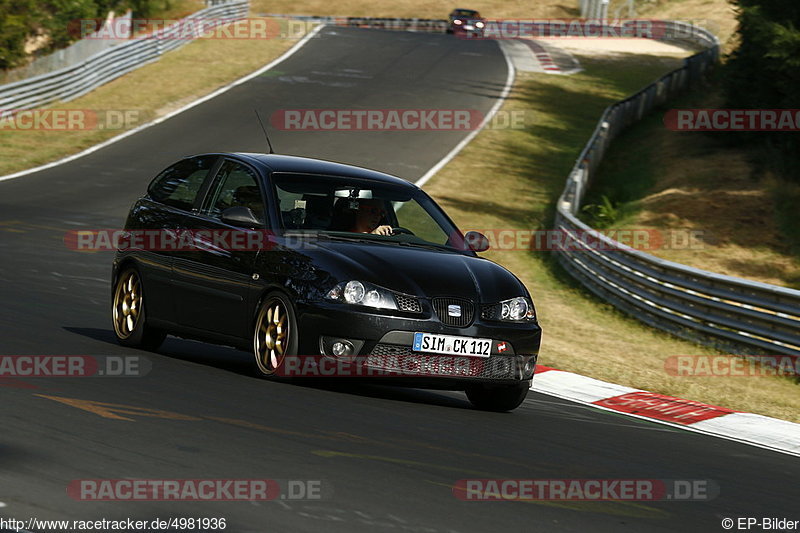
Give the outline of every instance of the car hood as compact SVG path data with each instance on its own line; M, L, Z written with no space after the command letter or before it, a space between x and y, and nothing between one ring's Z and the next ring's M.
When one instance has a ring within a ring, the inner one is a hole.
M392 290L423 297L446 296L455 296L468 298L485 303L494 302L518 296L527 295L524 285L509 271L497 264L482 258L428 248L377 243L327 242L316 242L315 250L306 250L307 255L314 257L317 266L323 268L340 281L355 279L372 283Z

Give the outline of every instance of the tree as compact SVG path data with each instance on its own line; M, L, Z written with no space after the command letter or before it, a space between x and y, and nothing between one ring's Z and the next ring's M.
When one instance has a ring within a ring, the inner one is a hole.
M738 13L740 45L729 57L725 70L726 77L725 81L728 104L738 108L800 108L800 2L796 0L731 0L738 5ZM752 134L745 137L747 142L754 142L767 148L768 158L780 173L800 181L800 136L796 133Z

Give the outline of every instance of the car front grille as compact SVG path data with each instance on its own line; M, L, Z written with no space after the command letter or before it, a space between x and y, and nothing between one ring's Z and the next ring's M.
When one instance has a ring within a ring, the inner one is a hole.
M398 308L402 311L412 312L416 313L420 313L422 310L419 300L417 298L400 293L394 292L393 294L397 304Z
M500 379L517 379L517 359L513 356L496 356L485 358L415 352L408 346L379 343L373 349L363 364L373 369L379 369L389 375L424 377L458 377Z
M447 325L457 327L466 327L472 323L474 315L474 304L470 301L465 299L437 297L432 300L433 307L441 322ZM457 307L461 316L451 316L449 310L452 306Z

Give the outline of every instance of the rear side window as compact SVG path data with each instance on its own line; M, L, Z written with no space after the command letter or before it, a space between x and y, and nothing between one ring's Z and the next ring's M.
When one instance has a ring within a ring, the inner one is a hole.
M148 188L148 194L155 201L181 209L189 210L193 208L197 195L209 171L217 160L217 156L202 156L185 159L169 167L163 171L153 180Z

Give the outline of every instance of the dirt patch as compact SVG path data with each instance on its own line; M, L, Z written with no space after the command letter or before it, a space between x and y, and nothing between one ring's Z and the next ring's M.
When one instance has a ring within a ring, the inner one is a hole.
M624 54L635 54L658 55L677 57L683 57L689 55L690 51L685 48L669 43L650 39L621 37L617 38L569 37L563 38L555 37L553 38L537 39L544 41L548 44L582 55L603 56L618 56Z
M694 267L761 282L800 288L800 261L792 256L789 243L782 235L775 216L775 196L772 190L772 180L768 177L755 178L753 167L742 152L717 146L716 140L690 133L659 132L654 139L658 144L657 154L653 159L653 166L658 169L654 191L635 203L641 209L626 226L645 227L666 230L695 230L697 241L675 249L653 250L654 255Z

